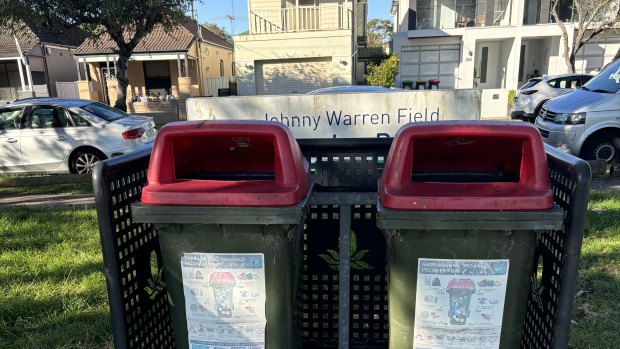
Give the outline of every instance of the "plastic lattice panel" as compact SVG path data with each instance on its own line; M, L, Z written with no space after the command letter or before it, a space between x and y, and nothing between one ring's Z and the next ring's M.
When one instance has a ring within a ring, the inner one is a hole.
M351 154L343 153L335 153L328 156L312 156L309 158L313 179L324 189L342 189L366 191L370 188L376 188L377 179L382 175L383 165L385 160L384 156L363 155L361 154L351 156Z
M550 178L555 204L564 211L564 229L556 231L546 231L542 233L536 248L536 262L532 275L532 286L527 306L527 310L521 344L521 348L535 348L548 349L565 347L568 339L568 330L578 258L583 235L583 230L576 221L582 219L587 203L587 195L580 194L588 191L589 171L587 176L581 176L578 172L578 166L568 165L548 154Z
M304 261L302 275L302 329L304 348L337 347L338 337L338 314L339 286L338 269L339 205L311 205L304 238ZM388 327L387 304L387 289L385 251L385 241L381 232L376 227L376 207L372 205L355 205L352 212L351 253L351 273L350 344L350 348L387 347Z
M338 341L339 295L338 260L339 212L339 206L333 205L311 205L304 235L304 250L302 276L302 336L304 343L304 348L323 347L336 347Z
M317 184L316 190L321 191L335 190L340 191L348 191L371 192L377 190L377 180L381 177L390 144L390 139L354 140L341 140L335 139L318 141L300 140L299 142L303 153L310 164L310 168L313 178Z
M158 237L149 224L133 224L131 217L131 205L140 199L142 187L146 184L146 171L147 158L130 166L123 165L116 167L112 164L103 168L102 180L96 189L99 220L107 218L111 224L100 224L100 229L106 274L116 276L108 280L109 295L114 331L115 347L120 348L175 348L170 321L167 295L163 278ZM110 200L99 200L100 195L104 195Z
M388 320L387 275L385 252L386 254L386 243L382 232L376 228L376 205L354 205L352 209L351 256L351 318L350 322L351 342L354 347L387 347L388 339Z

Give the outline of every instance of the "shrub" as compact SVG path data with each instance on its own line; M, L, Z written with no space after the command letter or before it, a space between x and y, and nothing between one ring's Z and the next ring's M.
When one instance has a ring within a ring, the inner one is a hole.
M385 59L378 64L370 63L366 77L369 84L375 86L391 87L395 87L395 78L397 74L398 70L398 57L395 55L391 55Z

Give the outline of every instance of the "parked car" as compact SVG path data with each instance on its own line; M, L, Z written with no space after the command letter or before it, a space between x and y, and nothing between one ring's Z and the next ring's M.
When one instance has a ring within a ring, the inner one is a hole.
M617 161L620 147L620 60L617 60L582 87L545 103L537 117L535 124L538 128L545 142L562 150L587 160L603 160L609 162Z
M157 133L153 119L145 116L129 115L119 110L106 105L88 100L49 98L24 100L0 107L0 172L11 173L17 172L90 173L94 164L101 160L125 154L142 148L151 147Z
M587 83L592 77L592 75L584 74L562 74L564 75L547 76L532 78L527 83L517 90L514 96L511 118L533 122L536 116L545 102L568 92Z
M386 92L390 92L397 91L403 89L377 86L359 85L352 86L337 86L325 88L317 89L306 93L312 95L323 94L351 93L365 93Z

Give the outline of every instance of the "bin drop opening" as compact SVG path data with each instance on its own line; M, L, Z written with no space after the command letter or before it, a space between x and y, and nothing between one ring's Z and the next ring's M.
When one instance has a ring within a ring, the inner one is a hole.
M172 140L172 144L175 170L175 176L177 180L198 180L235 181L276 180L275 171L276 162L275 153L275 139L271 136L259 136L202 135L198 136L177 137Z
M412 169L411 182L471 183L504 182L519 182L523 155L523 139L504 139L468 136L458 137L444 137L424 138L412 140Z

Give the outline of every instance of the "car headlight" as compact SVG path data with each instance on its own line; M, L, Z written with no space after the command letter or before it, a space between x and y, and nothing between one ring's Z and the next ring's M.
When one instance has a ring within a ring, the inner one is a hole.
M557 113L554 118L554 123L561 124L584 124L586 119L586 114L587 113L584 112L580 113Z

